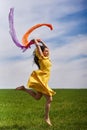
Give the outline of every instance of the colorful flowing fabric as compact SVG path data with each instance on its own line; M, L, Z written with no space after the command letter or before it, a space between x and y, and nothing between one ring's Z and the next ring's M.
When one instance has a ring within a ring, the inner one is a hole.
M17 47L19 47L24 51L29 48L30 48L31 45L34 44L34 40L28 41L28 38L31 32L35 30L37 28L42 26L46 26L50 28L52 31L53 28L51 24L47 24L43 23L42 24L38 24L32 27L24 34L22 39L22 43L21 44L17 38L16 33L14 26L14 8L11 8L9 14L9 25L10 31L9 31L12 38L12 39ZM22 44L23 44L23 45L22 46Z
M14 8L11 8L9 14L9 25L10 31L9 31L12 38L12 39L16 45L17 46L21 48L22 49L26 48L24 47L26 46L22 46L20 42L18 41L15 30L14 25L14 17L13 19L14 15Z
M28 38L31 32L38 28L42 26L46 26L50 28L52 31L53 29L53 28L51 24L47 24L43 23L42 24L38 24L30 28L24 35L22 39L22 41L23 45L27 46L29 43Z

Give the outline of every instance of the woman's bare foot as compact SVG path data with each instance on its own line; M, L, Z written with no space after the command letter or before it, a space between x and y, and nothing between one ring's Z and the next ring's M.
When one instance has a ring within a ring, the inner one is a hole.
M45 119L45 122L50 126L52 126L50 119Z
M19 86L21 87L17 87L16 90L25 90L25 87L23 86Z

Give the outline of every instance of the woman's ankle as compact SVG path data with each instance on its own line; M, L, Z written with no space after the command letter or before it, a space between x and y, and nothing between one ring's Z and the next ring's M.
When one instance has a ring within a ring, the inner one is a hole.
M50 126L52 126L52 122L51 124L50 118L45 118L45 122Z

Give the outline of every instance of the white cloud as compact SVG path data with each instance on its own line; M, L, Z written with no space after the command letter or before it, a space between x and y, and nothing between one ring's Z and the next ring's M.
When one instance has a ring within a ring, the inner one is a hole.
M86 88L87 84L87 71L86 73L87 68L82 69L84 68L81 67L86 61L87 63L86 59L80 59L82 60L78 60L67 63L66 64L62 63L56 64L57 65L55 70L54 68L52 71L52 74L50 83L52 87L61 88L59 89L64 88ZM53 67L55 68L55 66Z
M55 57L53 58L59 61L61 60L62 61L66 61L76 56L82 55L84 55L82 54L87 55L87 36L82 35L84 36L81 35L79 36L68 38L67 39L67 44L55 49L55 50L52 51L52 57Z
M8 88L14 88L18 86L23 84L26 85L28 78L35 67L33 65L33 61L31 58L30 60L26 60L22 61L18 60L20 61L8 62L6 62L3 67L0 67L0 87L3 88L3 87Z
M53 87L64 88L86 88L87 86L87 58L83 57L85 58L79 58L77 56L85 55L87 56L87 37L85 36L77 36L79 37L70 38L71 42L70 43L65 45L66 46L62 46L56 49L54 49L51 51L51 55L53 62L53 66L51 79L51 83ZM77 57L77 59L75 59L76 57Z

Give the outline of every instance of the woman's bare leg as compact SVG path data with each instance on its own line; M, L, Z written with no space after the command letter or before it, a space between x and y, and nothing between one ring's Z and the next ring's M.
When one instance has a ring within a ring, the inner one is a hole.
M48 125L52 126L49 115L51 102L52 102L52 96L46 95L44 95L46 99L45 112L45 120Z
M43 94L39 92L34 92L34 91L30 89L27 89L23 86L19 86L21 87L17 87L16 90L21 90L26 92L31 95L34 99L38 100L41 99L41 98Z

